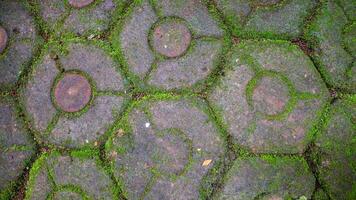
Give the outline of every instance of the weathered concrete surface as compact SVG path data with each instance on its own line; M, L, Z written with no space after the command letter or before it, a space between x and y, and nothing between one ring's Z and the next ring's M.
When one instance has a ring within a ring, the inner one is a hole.
M302 153L305 149L311 138L309 132L313 129L326 102L328 94L325 86L311 61L302 51L288 43L275 41L244 41L239 45L234 47L228 55L228 67L222 80L213 90L209 97L213 107L221 114L224 122L227 126L230 133L236 139L236 143L256 153Z
M258 199L270 200L295 199L302 199L302 197L310 199L313 193L315 181L313 174L309 171L307 163L301 158L297 158L265 156L261 158L257 157L245 158L238 158L230 170L225 177L226 181L224 186L221 192L216 199L233 200Z
M27 132L22 121L18 117L15 106L11 101L11 99L4 99L0 98L0 165L0 198L5 199L9 198L9 196L13 191L17 181L22 174L25 168L28 164L30 160L34 153L35 147L34 142L30 136Z
M107 149L107 155L112 160L115 176L119 181L123 183L124 192L128 199L196 199L200 196L199 189L202 179L219 159L224 150L223 141L215 125L208 117L205 113L198 109L199 107L204 108L205 105L199 100L180 99L182 100L148 101L133 109L128 116L128 125L131 127L129 132L122 133L123 130L119 130L119 134L113 137L110 142Z
M92 145L99 142L100 137L106 133L116 119L121 110L125 98L121 95L113 95L117 92L124 92L124 81L117 69L117 65L111 57L103 50L93 45L88 45L80 43L68 43L68 53L52 55L53 51L44 55L36 66L28 84L24 89L22 98L29 116L32 121L41 141L61 147L78 148L87 145ZM83 81L77 86L73 86L73 81L61 84L64 77L73 76L78 77ZM73 97L67 92L76 93ZM67 116L73 112L74 116ZM77 87L81 88L78 94Z
M328 192L331 198L336 199L354 199L356 195L354 188L356 179L355 168L355 150L356 146L355 141L355 122L356 116L355 97L348 97L337 101L332 105L328 114L328 118L322 131L318 136L316 140L316 146L320 152L315 155L314 160L318 161L318 166L319 178L322 184Z

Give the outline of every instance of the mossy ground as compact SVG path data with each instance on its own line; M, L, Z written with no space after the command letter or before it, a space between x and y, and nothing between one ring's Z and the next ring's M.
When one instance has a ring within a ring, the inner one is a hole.
M209 77L198 83L191 88L187 88L168 91L147 87L142 80L131 72L117 43L119 32L126 17L130 15L133 6L139 4L142 0L134 0L121 3L113 15L108 29L100 33L92 33L80 36L70 33L64 33L58 37L58 32L61 32L62 19L52 28L40 17L38 2L35 0L23 1L35 20L37 28L45 43L43 47L37 50L31 62L26 64L17 83L11 86L0 86L0 97L11 98L15 103L19 118L25 122L26 129L36 141L35 135L36 131L32 128L31 121L25 111L20 94L35 66L41 59L43 55L50 47L64 53L67 42L84 42L93 43L99 46L109 53L120 65L119 71L125 78L127 89L126 94L130 99L125 105L123 110L118 116L114 125L105 135L103 141L109 138L108 142L95 146L88 146L80 150L60 149L40 143L36 150L38 155L35 162L29 162L28 166L31 170L29 174L29 181L22 177L14 186L16 190L2 192L0 198L5 199L10 199L17 196L21 196L21 187L25 185L21 182L28 182L27 193L31 195L31 186L42 164L51 152L69 154L80 158L95 157L116 184L113 190L118 199L124 199L125 195L121 189L124 184L113 176L113 168L105 151L112 148L111 137L116 134L120 134L121 128L125 132L131 132L127 122L127 116L133 108L140 105L145 100L166 100L179 99L183 97L197 97L203 99L207 105L204 109L210 118L216 123L223 138L226 148L224 155L209 172L202 182L200 191L202 199L210 199L221 190L229 170L236 158L242 159L256 156L273 162L284 156L306 160L309 166L305 166L314 173L316 181L313 199L331 199L323 183L318 180L319 175L316 161L319 159L315 153L315 135L321 134L330 117L328 114L330 105L337 99L343 99L346 95L348 99L353 99L352 104L356 96L349 91L333 87L330 83L328 75L324 73L322 68L317 67L332 96L321 113L321 119L313 128L310 142L306 151L301 155L264 154L256 155L237 145L233 142L221 117L207 100L208 95L224 74L226 67L226 55L234 44L238 44L245 39L267 38L271 40L292 40L289 36L271 33L241 32L239 27L230 22L234 21L232 16L225 16L217 8L214 0L203 0L211 14L219 23L225 32L223 40L224 46L220 60L215 64L215 68ZM326 1L319 1L317 6L310 12L310 16L303 23L305 30L309 28L310 21ZM315 46L315 40L301 34L298 38L305 38L309 47ZM58 190L66 189L82 193L80 189L73 187L67 188L58 188ZM119 154L126 151L124 147L116 150ZM320 66L318 60L313 59L315 66ZM149 2L154 5L156 1L152 0ZM129 145L129 139L125 145Z

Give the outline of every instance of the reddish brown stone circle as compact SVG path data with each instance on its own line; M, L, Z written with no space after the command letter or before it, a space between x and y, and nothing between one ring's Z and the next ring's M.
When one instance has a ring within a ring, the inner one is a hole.
M178 21L167 21L161 23L154 27L153 33L152 44L153 48L159 53L170 58L180 56L186 51L190 44L191 40L191 33L187 26L183 23Z
M5 29L0 26L0 52L1 54L6 47L8 38L8 37Z
M95 0L70 0L68 1L71 6L75 8L82 8L89 5L90 4Z
M69 73L63 76L57 83L54 90L54 95L55 101L59 108L66 112L75 112L79 111L85 107L89 103L92 94L92 90L89 82L86 77L79 74Z
M266 76L261 78L258 83L253 92L253 97L252 95L254 107L258 111L265 114L270 115L275 115L283 112L290 98L289 95L289 89L285 83L281 80L275 77Z

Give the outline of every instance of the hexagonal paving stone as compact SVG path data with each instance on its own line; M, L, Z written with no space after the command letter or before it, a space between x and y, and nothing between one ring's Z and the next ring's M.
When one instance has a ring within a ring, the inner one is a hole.
M356 169L356 158L355 153L356 145L355 140L356 126L356 105L355 96L336 101L331 107L328 120L326 121L325 128L321 134L316 138L316 145L320 150L320 152L315 159L319 161L318 166L319 176L318 176L322 184L329 194L332 199L355 199L356 197L355 189L356 175L355 173Z
M39 39L33 19L27 11L23 2L14 0L6 0L0 2L0 78L0 85L10 86L16 83L21 72L30 61L36 50L37 45L41 40Z
M71 0L67 1L59 0L52 0L50 1L37 1L40 13L40 14L49 27L57 33L65 31L73 33L79 35L83 35L100 34L108 29L113 16L115 11L118 11L124 4L127 0L99 0L95 1L91 0Z
M354 80L355 74L354 72L356 56L354 50L356 34L356 27L352 22L348 20L342 8L332 1L327 1L322 6L314 21L311 24L307 33L307 37L313 44L314 53L313 57L317 62L321 72L327 82L334 87L349 90L355 92L356 90L356 81Z
M68 54L56 54L51 51L45 53L35 68L28 84L24 89L22 98L28 113L33 122L35 129L39 132L38 136L43 141L51 143L56 145L75 148L82 147L83 145L95 142L108 130L120 111L124 100L124 85L123 80L120 74L117 70L117 65L109 55L103 50L94 45L85 44L78 42L74 43L68 43Z
M107 144L107 156L112 160L112 164L115 177L123 183L124 193L128 199L198 199L199 195L199 187L203 178L217 161L224 151L223 140L218 132L217 127L201 109L206 109L206 105L198 99L191 100L185 99L154 101L156 100L145 101L133 108L123 123L126 128L120 129Z
M225 185L216 199L233 200L257 199L270 200L295 199L310 199L313 193L315 185L315 179L312 173L308 169L308 165L302 158L290 157L279 157L266 156L262 157L240 158L235 161L233 166L227 174L225 178Z
M222 115L223 119L227 126L228 130L236 140L237 144L247 148L256 153L299 153L303 152L310 139L308 134L314 126L327 99L328 93L326 88L312 62L298 47L286 42L264 40L266 41L244 41L239 45L234 47L228 55L228 69L221 81L213 90L209 97L213 107Z
M61 155L59 152L45 153L34 163L34 167L31 169L25 199L28 200L34 200L59 199L63 200L90 199L98 199L109 200L116 199L117 193L117 187L105 170L95 152L78 152L74 151L68 155Z
M0 99L0 165L0 199L9 199L12 192L13 186L15 186L16 181L21 175L23 173L26 166L31 157L34 153L34 146L33 141L29 134L25 130L22 122L18 119L15 108L13 104L10 99Z
M228 21L234 28L233 32L237 35L244 34L258 36L271 37L271 36L290 39L298 37L302 32L304 22L316 5L316 0L287 0L289 1L273 0L215 0L218 8L222 11Z
M127 16L122 23L120 29L115 32L112 37L113 42L116 47L121 49L124 59L129 70L136 76L145 81L148 85L156 88L168 90L175 89L186 88L191 86L207 77L213 69L222 51L223 45L223 30L218 27L218 23L210 16L208 10L202 2L198 0L170 1L156 1L155 7L150 5L148 0L145 0L141 3L137 3L132 6L130 15Z

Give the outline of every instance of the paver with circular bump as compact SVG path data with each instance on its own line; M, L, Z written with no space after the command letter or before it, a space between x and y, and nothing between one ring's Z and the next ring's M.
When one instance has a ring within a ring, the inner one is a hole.
M220 136L216 126L202 110L207 107L201 100L178 99L176 100L149 100L142 102L131 110L128 115L123 121L125 127L130 126L128 130L119 129L117 133L107 143L106 153L112 164L115 177L123 184L124 193L128 199L198 199L200 195L199 190L202 179L220 158L224 151L223 140Z
M323 3L311 24L306 32L307 39L312 43L314 52L312 56L317 62L321 73L325 77L325 81L331 85L332 87L355 92L356 84L354 79L355 75L353 68L354 68L356 58L354 53L348 44L356 38L355 26L349 26L354 21L349 21L342 8L335 1L328 1Z
M120 1L110 0L97 1L89 0L72 0L68 1L69 5L65 5L67 1L59 0L52 0L50 1L38 1L41 16L50 28L56 34L70 33L75 34L81 36L94 37L100 34L107 30L114 14L118 7L122 7L127 0Z
M94 0L68 0L68 2L72 7L77 8L82 8L87 6L94 2Z
M228 128L229 133L235 138L236 143L256 153L302 153L310 140L309 132L313 129L319 119L321 113L328 97L328 92L325 85L310 59L297 47L287 42L264 40L266 41L242 41L240 45L235 46L227 56L228 60L227 64L228 68L225 72L218 85L214 87L208 98Z
M176 57L182 55L188 48L191 42L192 36L188 27L184 23L174 22L164 22L154 27L152 35L153 40L152 42L154 50L165 56L170 57Z
M62 110L66 112L75 112L79 111L87 105L91 99L92 91L90 84L86 77L78 74L72 73L67 73L58 81L54 87L54 95L55 101Z
M315 151L314 161L318 161L318 176L323 187L332 199L356 199L356 194L354 190L356 178L355 169L356 164L355 160L355 135L356 129L355 124L356 114L356 107L355 96L351 97L346 96L344 99L338 100L331 105L330 111L328 114L328 119L326 119L324 127L317 137L315 143L317 148Z
M0 199L10 199L10 195L11 195L18 179L24 172L25 168L33 155L35 147L32 139L24 127L22 123L18 118L14 104L11 99L0 99L0 166Z
M282 112L288 104L288 100L290 100L289 93L289 89L287 85L282 81L275 77L270 77L266 76L268 77L263 77L259 79L257 84L253 90L251 100L252 98L254 108L258 111L264 114L269 115L275 115Z
M279 1L277 0L273 1L261 1L229 0L217 0L217 7L222 11L230 25L235 27L233 33L237 35L245 34L249 36L270 37L272 36L282 38L294 38L299 37L303 30L303 25L305 21L310 15L317 4L317 1L303 0Z
M233 166L227 173L225 179L225 183L220 193L216 194L216 199L233 200L257 199L270 200L295 199L301 199L303 198L310 199L314 191L315 183L315 179L304 159L295 157L281 157L265 156L263 157L259 157L239 158L235 160Z
M6 30L2 27L0 25L0 55L6 47L8 38L7 35Z
M188 88L199 82L203 81L211 72L219 58L223 48L223 41L224 31L219 27L217 22L211 17L208 10L202 2L197 0L173 1L162 1L156 2L155 7L150 5L149 1L145 0L140 3L133 4L131 13L123 20L122 25L115 33L112 39L115 46L121 50L128 68L132 73L144 81L150 86L165 90Z
M0 31L0 79L0 85L10 86L16 83L22 71L26 68L33 56L41 40L37 33L37 32L34 20L28 11L25 7L23 2L16 0L6 0L0 2L0 22L1 26Z
M97 155L95 152L73 152L69 154L61 154L55 151L53 152L44 154L33 164L37 167L32 169L30 172L30 177L27 183L25 200L66 199L101 199L109 200L116 199L116 186L101 164Z
M27 112L34 126L34 129L39 132L38 136L40 141L53 144L61 147L78 148L87 145L91 145L99 140L110 127L116 119L118 113L120 113L124 98L123 94L125 89L123 80L113 59L102 49L94 45L80 43L80 42L66 44L68 52L64 54L57 53L57 62L53 58L52 53L45 53L36 66L34 72L30 75L29 82L23 90L21 98L24 103ZM57 68L59 64L65 72L60 72Z

